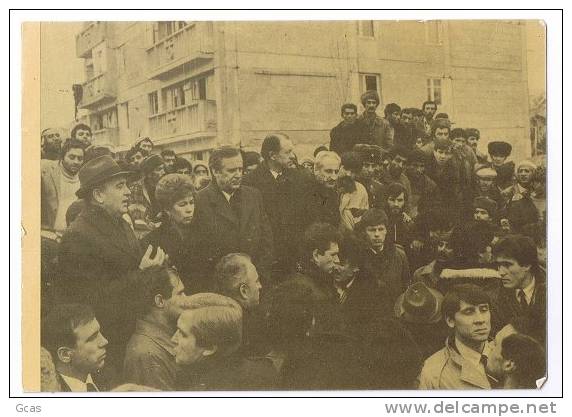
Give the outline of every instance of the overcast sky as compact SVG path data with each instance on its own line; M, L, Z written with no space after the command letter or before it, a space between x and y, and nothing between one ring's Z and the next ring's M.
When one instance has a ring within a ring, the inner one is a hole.
M41 23L41 121L42 129L48 127L61 127L68 128L73 124L74 106L72 84L83 81L83 60L76 57L75 50L75 35L81 30L82 22L66 22L64 23ZM530 95L536 95L544 92L545 67L545 27L540 21L527 21L527 52L529 87Z

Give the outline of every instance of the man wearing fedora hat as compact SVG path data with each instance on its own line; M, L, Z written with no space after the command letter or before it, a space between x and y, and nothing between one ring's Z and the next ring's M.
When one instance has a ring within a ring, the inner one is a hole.
M98 318L109 339L109 362L118 365L122 359L122 352L134 323L133 309L137 306L133 289L140 285L141 276L140 271L149 268L162 265L165 260L165 254L161 248L148 247L144 254L133 231L123 217L127 211L131 192L126 184L132 172L123 169L108 155L92 159L79 170L80 189L75 193L86 202L85 207L81 213L65 232L62 238L59 255L60 278L58 288L59 297L68 302L81 302L92 306L95 310Z
M502 209L505 204L504 198L501 194L501 190L496 187L495 183L497 176L497 171L489 166L490 165L477 164L474 169L475 181L473 193L475 197L488 197L497 203L497 209Z
M395 315L411 334L423 354L423 359L426 359L440 349L441 349L448 335L448 329L443 320L441 310L441 306L443 299L443 295L438 291L429 287L422 282L416 282L407 288L405 292L399 296L395 303L394 310Z
M445 347L435 353L426 360L419 377L419 389L491 389L491 383L485 369L490 348L488 341L491 329L491 315L490 308L491 302L489 296L477 286L468 284L454 286L452 290L446 293L442 305L442 313L451 332L450 336L445 343Z

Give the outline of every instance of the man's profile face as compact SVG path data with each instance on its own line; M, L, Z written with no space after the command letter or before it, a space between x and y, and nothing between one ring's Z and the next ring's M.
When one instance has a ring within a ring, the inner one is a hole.
M490 221L492 220L487 210L482 208L475 208L474 211L474 219L477 221Z
M206 358L205 354L206 349L197 345L196 337L192 334L193 319L193 315L192 311L184 311L180 316L177 322L177 330L172 339L175 344L174 352L175 354L175 360L178 365L190 365L201 361Z
M293 142L285 138L280 138L280 148L279 152L274 154L273 157L274 161L283 169L294 168L295 166L295 158Z
M513 334L516 334L517 332L512 325L508 324L499 331L496 335L494 341L490 343L491 349L489 352L486 369L487 373L498 379L502 379L504 376L504 368L505 360L502 355L502 343L505 338Z
M389 196L387 201L388 207L392 215L400 215L403 211L405 203L405 198L404 193L402 193L397 196Z
M497 256L495 260L502 283L505 288L514 289L521 289L525 287L525 284L530 276L530 265L520 265L515 259L503 256Z
M336 185L340 169L340 162L336 159L332 157L327 157L321 160L321 166L315 165L315 177L317 181L326 187L333 189Z
M461 342L469 345L487 341L489 336L491 327L490 322L491 315L488 303L473 305L461 300L459 311L456 312L453 319L447 318L447 325L455 330L455 338L459 338Z
M106 182L100 189L101 204L104 209L113 216L119 217L128 212L128 208L131 192L127 184L127 179L122 176L112 178Z
M81 167L83 163L84 159L84 150L79 148L72 148L67 151L62 160L62 165L66 171L72 174L72 175L76 175Z
M316 249L313 254L313 259L317 267L323 272L329 274L336 272L338 268L340 263L339 254L339 246L337 242L331 242L328 248L322 254L319 249Z
M450 132L448 128L444 127L443 128L439 127L435 129L435 133L434 135L436 139L447 139L449 138Z
M218 171L213 171L218 187L223 191L230 194L239 189L243 175L243 162L241 154L230 158L223 158L221 162L221 169Z
M352 108L344 108L342 115L343 121L344 119L345 124L353 124L355 123L357 119L357 115L356 111Z
M377 100L373 99L367 99L365 103L365 108L366 112L371 113L375 113L376 110L378 106L378 104Z
M423 112L425 116L428 120L432 119L435 114L437 110L437 108L436 104L426 104L423 109Z
M169 271L169 278L172 288L171 297L165 301L165 306L164 304L165 311L168 317L175 322L183 311L182 303L185 298L185 287L177 273L173 271Z
M90 373L94 373L104 366L106 355L106 347L108 343L107 339L102 335L98 321L94 318L89 322L79 326L74 329L74 333L76 337L76 345L72 352L71 359L71 366L75 369Z
M87 146L91 145L92 135L91 131L86 129L78 129L75 133L75 137L80 141L87 145Z
M383 248L387 233L387 228L383 223L378 225L368 226L365 229L365 234L367 242L371 248L377 251L383 249Z
M151 171L147 176L148 178L151 182L156 183L165 175L165 166L164 164L160 164Z
M243 303L247 307L252 307L258 305L260 301L260 291L262 287L259 276L255 266L251 263L248 263L246 270L246 274L244 282L244 293L246 298Z

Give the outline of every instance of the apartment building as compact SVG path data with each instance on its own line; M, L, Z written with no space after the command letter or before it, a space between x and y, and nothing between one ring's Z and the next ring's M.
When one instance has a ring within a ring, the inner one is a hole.
M340 105L346 102L359 103L360 94L367 89L377 89L383 102L378 111L381 115L385 104L395 102L404 107L419 107L427 98L437 101L440 112L448 113L455 126L480 128L483 148L488 140L503 139L512 143L516 157L530 155L525 23L518 21L400 21L180 22L89 22L76 37L76 53L85 61L85 79L80 107L88 110L87 122L91 125L97 142L110 144L125 150L140 136L150 136L159 148L170 148L192 159L206 159L210 149L222 143L257 149L268 132L278 131L287 133L295 143L299 156L309 154L317 145L329 142L329 130L340 121Z

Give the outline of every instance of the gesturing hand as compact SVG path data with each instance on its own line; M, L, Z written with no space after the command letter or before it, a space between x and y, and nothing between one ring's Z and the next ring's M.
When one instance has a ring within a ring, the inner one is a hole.
M166 255L162 248L158 247L155 256L151 257L153 249L153 245L149 245L147 249L140 262L139 267L140 270L144 270L149 268L162 266L166 259Z

